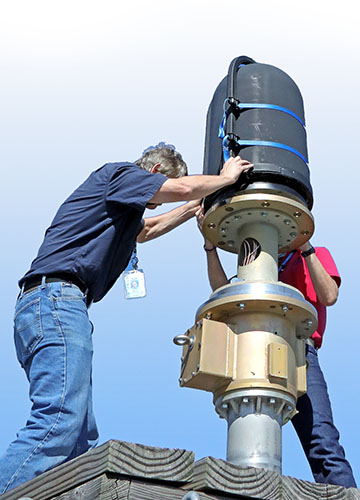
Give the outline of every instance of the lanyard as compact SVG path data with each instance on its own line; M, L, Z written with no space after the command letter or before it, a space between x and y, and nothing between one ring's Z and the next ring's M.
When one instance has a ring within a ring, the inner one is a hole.
M285 268L287 264L293 256L295 253L295 251L293 251L288 254L288 255L284 260L279 267L279 272L282 272Z
M137 256L137 248L136 243L135 243L133 251L131 258L131 263L134 270L137 270L138 266L138 262L139 260Z

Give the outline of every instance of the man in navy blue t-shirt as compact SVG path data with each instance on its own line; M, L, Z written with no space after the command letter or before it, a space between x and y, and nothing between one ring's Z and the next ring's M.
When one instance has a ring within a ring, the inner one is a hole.
M187 176L186 165L174 147L161 143L144 151L141 158L134 163L109 163L92 173L61 205L45 235L42 245L29 270L19 281L21 291L16 305L14 334L18 360L25 371L30 384L31 413L27 422L0 460L0 494L50 469L83 453L97 444L98 434L92 408L91 368L92 364L92 328L87 309L89 303L100 301L113 285L127 265L137 241L144 242L166 233L192 217L199 208L199 199L236 182L241 174L253 166L239 157L228 159L219 175L203 175ZM167 213L151 218L141 218L146 208L154 208L163 203L192 200Z

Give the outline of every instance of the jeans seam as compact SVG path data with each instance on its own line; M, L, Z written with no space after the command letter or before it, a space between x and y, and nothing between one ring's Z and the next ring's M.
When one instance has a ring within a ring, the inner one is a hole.
M34 455L44 444L48 440L49 436L53 433L56 428L61 416L64 405L66 388L66 356L67 352L66 347L65 336L63 331L61 327L61 323L59 319L58 315L54 307L53 308L53 314L56 321L63 340L64 354L63 377L63 387L60 407L57 415L56 420L40 443L38 444L15 472L9 480L5 488L4 493L7 491L12 482L16 479L17 475L21 472L21 470L30 460ZM50 301L52 301L52 297L49 297ZM53 301L51 305L53 306Z

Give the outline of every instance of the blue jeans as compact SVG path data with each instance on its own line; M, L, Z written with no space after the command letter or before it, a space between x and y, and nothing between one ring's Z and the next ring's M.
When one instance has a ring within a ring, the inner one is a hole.
M339 442L339 433L333 422L332 410L325 380L318 359L317 352L312 346L306 345L306 358L311 365L307 371L307 393L298 400L297 406L298 414L291 420L298 435L312 471L315 481L319 483L324 483L349 487L356 487L355 481L350 464L346 461L344 450Z
M98 434L92 408L92 387L91 378L93 349L92 344L92 325L89 320L86 304L86 297L76 285L58 282L45 284L43 279L43 284L31 291L20 294L16 304L14 324L14 334L17 357L30 383L29 395L32 403L30 417L0 460L0 494L5 492L66 461L83 453L97 444Z

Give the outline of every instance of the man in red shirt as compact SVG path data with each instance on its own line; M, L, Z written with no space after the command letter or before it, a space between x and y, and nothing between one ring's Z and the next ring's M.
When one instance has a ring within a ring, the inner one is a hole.
M318 314L318 329L306 343L306 358L309 363L309 367L307 371L307 393L298 399L297 406L298 414L293 418L292 422L300 440L316 482L352 487L357 487L350 464L346 461L344 450L339 441L339 433L333 422L332 410L325 380L318 360L317 351L321 346L326 323L326 307L332 305L336 302L341 281L338 271L329 251L323 247L314 248L308 241L300 248L281 257L279 261L279 280L297 288L316 309ZM229 283L218 256L216 248L211 242L205 240L204 248L206 252L208 272L210 284L213 290ZM200 229L202 224L203 215L200 210L197 215Z

